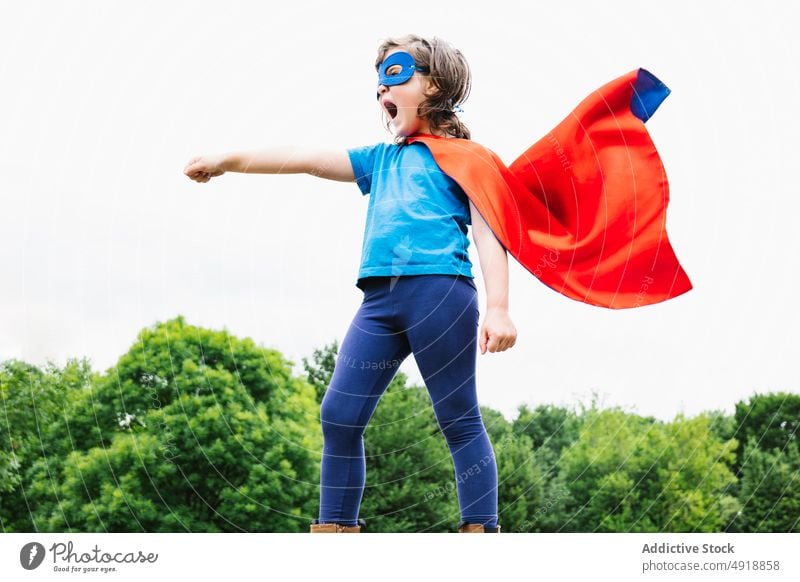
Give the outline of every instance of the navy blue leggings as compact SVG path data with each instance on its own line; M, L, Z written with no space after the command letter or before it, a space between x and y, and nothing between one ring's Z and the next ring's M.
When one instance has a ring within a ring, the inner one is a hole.
M430 395L437 421L444 435L454 463L457 494L462 521L495 527L497 523L497 472L494 453L480 414L476 389L477 328L479 317L477 290L471 278L454 275L415 275L411 276L365 278L363 285L364 297L340 347L332 378L321 404L321 419L324 442L321 466L320 523L356 524L365 484L366 470L363 435L381 397L403 360L412 352Z

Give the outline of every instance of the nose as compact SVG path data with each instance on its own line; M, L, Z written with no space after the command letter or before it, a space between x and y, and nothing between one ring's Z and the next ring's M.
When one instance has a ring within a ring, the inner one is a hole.
M376 96L379 101L380 99L382 94L389 91L388 87L382 84L379 84Z

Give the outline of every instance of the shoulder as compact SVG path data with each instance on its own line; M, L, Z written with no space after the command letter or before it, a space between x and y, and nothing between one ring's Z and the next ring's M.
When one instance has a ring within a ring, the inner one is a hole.
M386 158L386 154L393 145L382 142L372 144L362 145L347 148L347 152L351 160L354 164L358 164L366 168L371 168L378 164L382 163Z
M499 160L499 157L489 148L471 139L457 138L432 139L428 138L421 138L417 141L423 141L435 154L443 154L448 156L469 157L478 157L487 160Z
M369 144L354 146L347 148L347 151L358 154L367 154L365 153L373 154L377 152L383 151L392 145L387 143L381 142Z

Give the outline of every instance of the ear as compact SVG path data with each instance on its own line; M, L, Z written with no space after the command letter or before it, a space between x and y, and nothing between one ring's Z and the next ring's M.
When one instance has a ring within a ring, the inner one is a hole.
M419 75L419 77L424 95L429 98L435 96L437 92L437 89L431 80L429 75Z

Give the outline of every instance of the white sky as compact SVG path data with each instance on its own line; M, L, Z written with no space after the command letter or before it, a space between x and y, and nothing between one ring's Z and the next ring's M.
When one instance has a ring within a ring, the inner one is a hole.
M465 53L473 71L473 90L462 115L476 139L510 162L564 118L591 91L640 65L654 73L673 90L647 125L663 159L672 188L667 223L670 240L695 289L665 303L633 310L608 310L572 301L543 285L511 258L510 314L519 332L517 346L503 353L478 355L480 400L512 418L519 403L573 404L599 391L605 403L666 419L720 407L730 412L736 400L770 390L798 391L798 312L796 301L800 247L796 230L799 104L797 20L789 3L719 2L475 2L366 4L362 2L117 2L15 2L0 19L0 260L0 359L18 357L37 364L85 355L103 372L128 350L140 329L183 313L189 323L220 329L280 350L297 364L315 348L343 337L362 297L355 285L368 199L355 186L302 175L227 175L200 185L181 173L190 156L287 144L346 148L388 140L375 99L374 53L381 38L410 32L447 39ZM477 253L470 244L483 315L485 295ZM400 368L421 382L413 356Z

